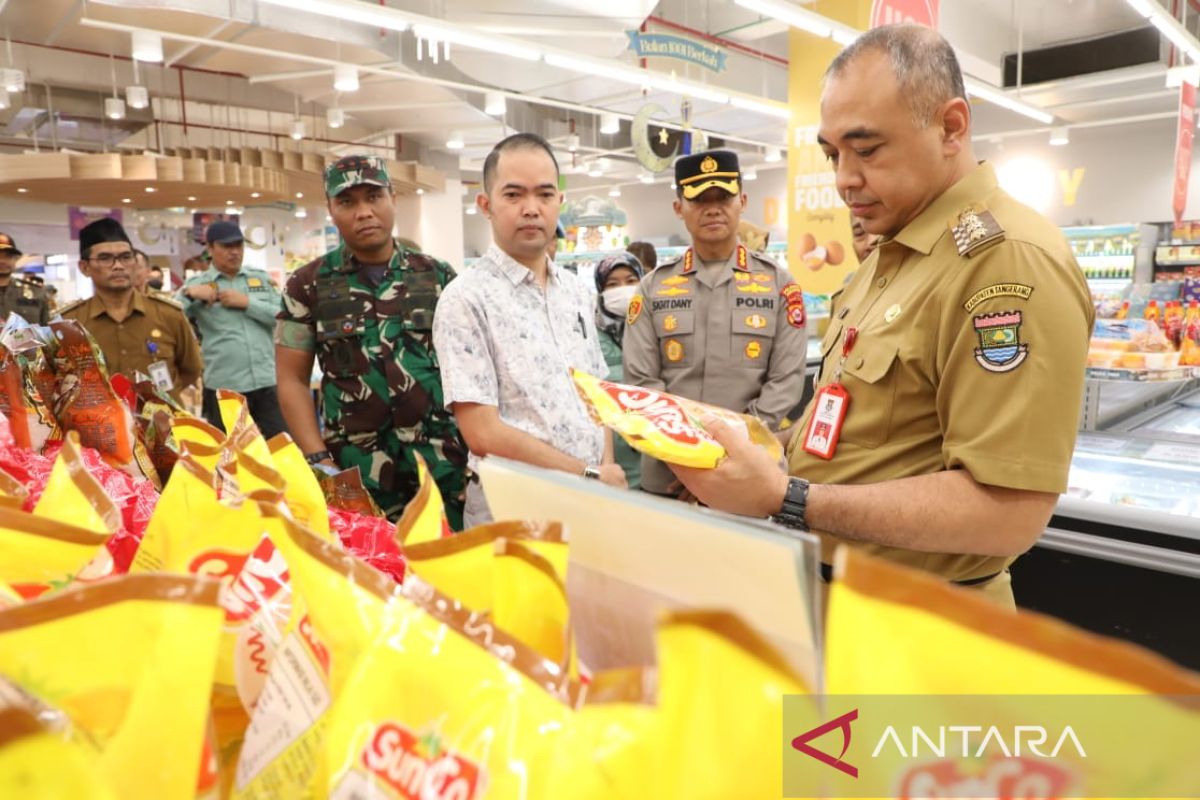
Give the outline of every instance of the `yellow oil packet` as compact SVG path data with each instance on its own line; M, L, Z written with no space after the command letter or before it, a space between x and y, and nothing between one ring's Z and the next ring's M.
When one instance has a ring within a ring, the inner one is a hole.
M949 585L936 577L894 565L844 546L836 551L827 625L826 692L830 695L867 696L914 696L920 712L932 717L926 727L937 742L936 722L969 718L995 729L1004 751L985 748L982 729L972 742L923 759L910 758L907 742L898 747L869 731L862 734L880 755L863 765L894 787L922 786L922 796L966 796L998 778L992 767L1003 766L1006 781L1043 780L1056 797L1180 797L1200 784L1195 756L1200 734L1200 676L1136 646L1084 632L1058 620L1030 612L1005 610L973 591ZM1028 745L1022 753L1015 725L1041 725L1043 752L1033 759ZM892 719L908 736L906 717L892 710ZM880 717L879 708L868 705L862 711L863 719ZM1012 756L1001 762L987 759L997 755ZM867 754L850 752L862 763ZM968 749L972 758L955 759Z
M357 659L383 629L391 612L391 598L400 590L393 581L322 538L298 525L276 504L259 505L271 539L287 565L293 608L288 628L277 648L256 703L239 759L232 797L242 799L307 796L314 781L315 758L324 740L327 712L346 682Z
M244 396L231 390L221 389L217 391L219 408L228 439L240 442L239 446L244 449L260 463L270 463L270 451L251 415Z
M25 599L5 581L0 581L0 610L22 603Z
M666 462L694 468L716 468L725 457L725 449L706 431L702 419L709 417L717 418L778 459L782 456L782 446L766 425L756 418L666 393L607 381L577 370L572 370L571 374L578 392L596 422L617 432L637 451Z
M552 747L570 718L575 688L556 663L545 659L497 627L484 614L472 612L414 576L407 577L396 616L360 659L337 699L329 720L317 793L334 797L475 798L514 800L527 797L531 759L540 751Z
M450 535L450 527L445 515L443 498L430 472L424 459L420 454L416 454L419 480L418 490L414 498L407 503L401 516L397 521L395 539L402 548L408 545L439 539Z
M0 797L28 800L61 800L65 798L87 798L91 800L117 800L117 796L101 774L96 756L80 744L66 741L30 712L20 708L0 708Z
M63 445L53 465L44 490L33 512L37 516L101 533L110 534L118 532L123 525L120 509L108 496L101 485L88 471L81 454L78 433L72 430L67 432Z
M267 441L273 464L284 482L284 496L290 511L298 524L325 538L330 538L328 509L321 486L299 447L287 433L281 433Z
M530 647L541 656L562 665L573 679L579 679L579 666L572 633L565 581L565 568L556 567L554 561L565 562L567 557L567 544L554 542L522 542L501 538L494 542L491 617L495 625Z
M28 497L28 490L21 482L4 470L0 468L0 506L16 510L22 509Z
M67 587L82 576L86 581L94 571L88 567L95 563L95 570L104 573L104 561L108 552L105 546L111 535L79 527L19 511L0 507L0 579L21 598L30 598Z
M128 575L36 600L0 612L0 673L15 677L23 690L66 713L70 720L70 741L83 743L96 753L98 774L122 800L182 800L196 795L209 707L209 695L222 619L215 582L189 576Z

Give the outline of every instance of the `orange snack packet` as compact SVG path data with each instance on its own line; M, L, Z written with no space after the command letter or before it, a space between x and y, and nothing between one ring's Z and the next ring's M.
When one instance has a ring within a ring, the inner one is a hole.
M725 458L725 450L706 430L702 421L705 417L715 417L746 436L750 441L764 448L777 460L782 457L782 446L764 423L753 417L662 392L606 381L577 370L571 370L575 386L594 420L620 434L635 450L665 462L696 468L715 468Z
M15 355L7 348L0 344L0 412L8 419L15 445L39 453L47 441L61 438L61 429L50 409L48 402Z

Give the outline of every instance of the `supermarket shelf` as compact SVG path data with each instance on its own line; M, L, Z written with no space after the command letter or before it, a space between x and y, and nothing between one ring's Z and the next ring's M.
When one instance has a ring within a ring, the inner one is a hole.
M1125 382L1184 382L1200 376L1200 368L1191 366L1166 369L1143 369L1139 370L1129 369L1090 367L1086 369L1086 376L1087 380Z

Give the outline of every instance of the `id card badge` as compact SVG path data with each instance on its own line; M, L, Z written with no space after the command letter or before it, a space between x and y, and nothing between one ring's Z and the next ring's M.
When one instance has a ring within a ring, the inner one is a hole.
M815 407L805 435L804 450L809 453L825 460L830 460L835 452L850 401L849 394L841 383L831 383L818 390L814 399Z
M170 391L175 387L167 364L163 359L149 363L148 370L151 379L155 387L165 392Z

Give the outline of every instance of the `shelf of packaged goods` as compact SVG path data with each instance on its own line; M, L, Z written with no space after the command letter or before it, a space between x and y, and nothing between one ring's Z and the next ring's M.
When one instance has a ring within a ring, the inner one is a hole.
M1090 367L1086 369L1087 380L1125 382L1184 382L1200 376L1200 367L1182 366L1168 369L1133 369Z

